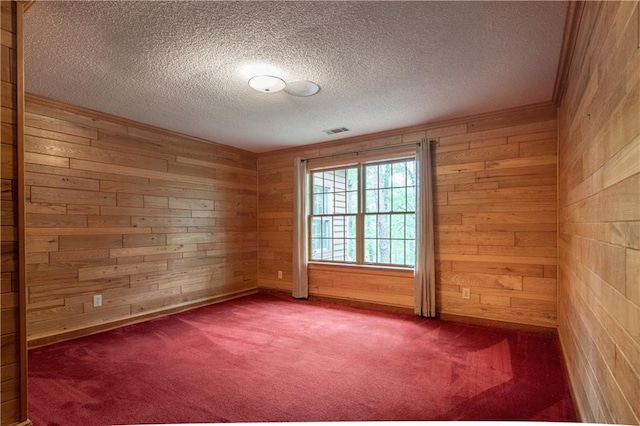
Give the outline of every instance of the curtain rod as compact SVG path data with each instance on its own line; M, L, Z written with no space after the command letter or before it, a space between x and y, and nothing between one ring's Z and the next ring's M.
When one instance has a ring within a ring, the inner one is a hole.
M417 142L406 144L374 148L363 150L347 152L328 155L315 157L301 158L300 161L302 162L321 159L330 158L340 157L342 156L353 155L357 156L361 154L378 151L396 149L404 147L410 147L411 145L420 146L423 142L427 142L432 143L436 140L428 140L424 139Z

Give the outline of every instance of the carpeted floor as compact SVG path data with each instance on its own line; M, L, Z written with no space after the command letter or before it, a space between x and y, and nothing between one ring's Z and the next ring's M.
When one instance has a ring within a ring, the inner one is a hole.
M266 295L256 295L29 351L29 417L35 425L96 425L150 423L290 421L385 420L515 420L576 421L556 336L478 327L306 301L297 301Z

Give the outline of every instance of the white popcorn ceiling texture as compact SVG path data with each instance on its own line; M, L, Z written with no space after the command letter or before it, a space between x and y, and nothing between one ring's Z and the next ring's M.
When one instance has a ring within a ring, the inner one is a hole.
M551 100L564 28L567 2L348 2L343 2L91 1L36 1L25 14L25 55L26 91L36 94L224 144L259 152L337 139ZM251 73L276 75L286 81L311 80L322 88L316 96L305 98L291 96L283 92L267 94L254 91L247 84ZM344 126L352 131L330 136L321 131Z

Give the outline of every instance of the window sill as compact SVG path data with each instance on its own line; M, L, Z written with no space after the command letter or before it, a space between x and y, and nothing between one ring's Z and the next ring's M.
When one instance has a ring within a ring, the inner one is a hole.
M344 272L378 275L394 276L403 277L414 277L414 269L410 268L386 266L369 265L346 264L322 262L314 262L310 261L308 264L308 270L313 271Z

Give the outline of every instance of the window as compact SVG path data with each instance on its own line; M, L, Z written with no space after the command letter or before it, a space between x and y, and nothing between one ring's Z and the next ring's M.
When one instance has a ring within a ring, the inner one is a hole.
M360 264L400 266L413 266L415 262L415 245L416 163L414 158L371 163L362 163L346 167L311 171L310 260L317 261L341 262Z
M357 258L356 241L356 227L358 208L358 167L349 167L340 169L312 172L311 219L311 260L339 261L344 262L355 262Z
M331 225L329 216L325 216L312 221L312 234L320 237L312 240L312 252L316 258L323 259L321 258L331 256L332 250L331 239L327 237L331 234ZM315 208L314 210L321 214L327 209L329 209L329 193L330 187L326 187L319 185L315 185L313 189L314 194L317 194L316 200L314 204Z

